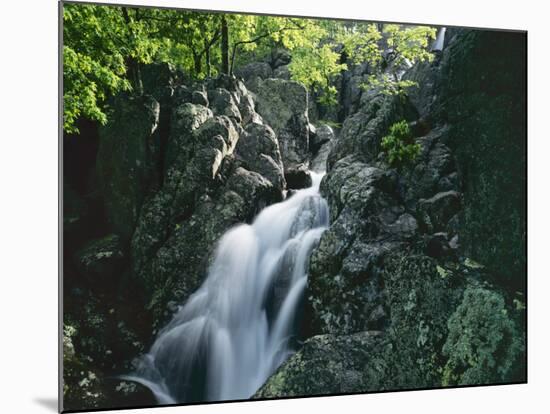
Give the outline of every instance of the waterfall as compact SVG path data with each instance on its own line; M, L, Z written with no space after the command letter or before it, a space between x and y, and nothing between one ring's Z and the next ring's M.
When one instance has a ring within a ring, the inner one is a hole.
M329 224L328 205L318 192L323 174L312 173L313 186L300 190L284 201L270 206L259 213L251 225L241 224L227 231L219 241L207 278L200 287L175 314L170 322L159 333L149 352L141 358L135 373L122 377L138 382L150 388L160 404L243 399L251 397L280 364L294 352L307 282L307 270L310 253Z
M437 36L434 42L433 43L431 50L434 51L442 51L444 47L444 43L446 30L446 27L440 27L438 31Z

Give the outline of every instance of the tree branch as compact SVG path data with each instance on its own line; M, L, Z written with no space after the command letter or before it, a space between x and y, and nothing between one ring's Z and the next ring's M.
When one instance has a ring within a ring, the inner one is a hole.
M289 27L285 26L279 29L272 32L268 32L258 36L255 38L248 40L244 40L234 43L232 53L230 69L230 74L234 73L233 72L234 64L236 53L238 47L244 44L256 43L260 40L270 36L274 34L292 30L302 30L305 28L300 26L293 22L297 27Z

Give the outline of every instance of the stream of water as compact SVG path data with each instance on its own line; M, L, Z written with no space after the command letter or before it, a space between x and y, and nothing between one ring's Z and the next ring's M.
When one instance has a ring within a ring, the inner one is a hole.
M212 265L202 286L182 305L169 323L159 333L150 351L141 358L137 371L123 378L139 382L151 389L160 404L245 399L251 397L272 373L294 352L307 282L307 270L310 253L319 240L329 221L327 202L319 195L319 187L323 174L311 172L313 184L310 188L299 190L284 201L270 206L261 211L251 225L241 224L227 231L219 241Z

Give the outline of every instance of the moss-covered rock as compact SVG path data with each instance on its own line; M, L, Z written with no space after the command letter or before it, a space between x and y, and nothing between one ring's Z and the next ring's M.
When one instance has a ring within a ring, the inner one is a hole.
M457 162L463 195L463 208L459 218L461 245L465 254L487 265L510 290L524 290L526 254L526 110L526 34L479 30L457 30L450 39L440 58L433 63L418 66L407 76L419 82L421 87L411 91L411 98L421 114L434 125L447 128L446 144L451 150Z
M448 320L449 333L443 348L443 353L448 359L443 372L443 385L463 385L501 383L525 380L525 363L523 356L525 349L525 338L511 314L510 309L506 307L503 296L497 292L479 287L466 288L462 301Z
M316 336L307 340L299 351L285 362L255 394L252 398L268 398L322 395L338 393L351 393L386 390L390 383L390 374L386 360L393 350L386 337L376 332L363 332L352 335L343 336L325 335Z

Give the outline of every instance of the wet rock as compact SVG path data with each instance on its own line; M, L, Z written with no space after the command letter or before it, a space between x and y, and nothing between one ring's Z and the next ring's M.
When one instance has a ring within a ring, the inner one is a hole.
M289 397L298 396L378 391L386 389L390 383L390 371L384 357L393 351L385 336L375 332L362 332L357 334L344 336L322 335L313 337L307 340L302 348L284 363L254 395L253 398L276 398L284 395Z
M106 401L104 407L131 407L150 406L157 405L158 403L156 398L150 389L139 383L127 379L123 380L112 378L107 378L102 383L102 390L105 396Z
M311 175L305 167L301 166L302 167L292 168L288 169L285 173L285 177L288 189L300 189L310 187L312 184L312 180Z

